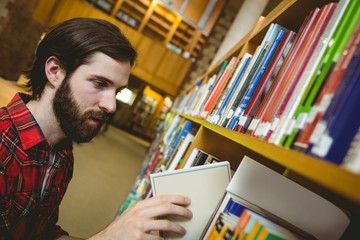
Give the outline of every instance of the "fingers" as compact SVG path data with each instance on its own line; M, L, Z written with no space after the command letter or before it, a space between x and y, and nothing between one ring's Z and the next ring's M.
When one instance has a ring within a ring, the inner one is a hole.
M158 236L154 235L148 234L144 236L143 240L164 240L164 238L160 237L162 236L156 235Z
M146 207L150 207L156 205L157 205L160 203L166 203L166 202L178 205L186 206L190 204L191 200L187 197L182 195L158 195L160 196L155 196L151 198L146 199L142 201L144 205L142 206Z
M192 212L188 209L182 206L177 205L169 203L164 203L162 204L156 205L151 207L145 208L142 213L144 218L155 218L164 216L169 215L173 215L180 216L189 219L193 218L192 217Z
M147 224L146 228L150 230L147 231L154 231L155 228L158 231L165 232L169 232L176 233L182 235L184 235L186 232L185 227L184 229L181 225L177 224L165 219L160 219L152 221L151 221ZM157 235L156 233L155 235Z

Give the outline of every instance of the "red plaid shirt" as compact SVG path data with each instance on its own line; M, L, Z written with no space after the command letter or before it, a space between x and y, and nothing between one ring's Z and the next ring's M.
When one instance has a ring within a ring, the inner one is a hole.
M54 239L68 234L57 225L59 209L59 205L70 181L72 177L73 169L73 162L72 143L65 140L56 145L52 151L39 126L28 109L25 104L31 99L31 96L19 93L14 97L7 107L0 108L0 239ZM50 156L54 156L54 162L51 166ZM46 175L48 176L43 189L43 183Z

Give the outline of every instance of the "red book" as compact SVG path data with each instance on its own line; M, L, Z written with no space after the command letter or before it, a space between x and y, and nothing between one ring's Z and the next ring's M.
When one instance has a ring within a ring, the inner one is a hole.
M241 116L238 126L235 130L239 132L245 132L261 101L263 97L266 93L267 86L270 86L277 72L277 67L280 67L283 62L283 60L286 56L289 51L289 49L294 40L295 32L291 31L286 32L275 53L273 57L265 71L258 85L247 106L244 111L243 116Z
M219 80L216 84L213 91L208 100L203 110L202 116L200 117L205 118L207 114L211 112L214 106L220 95L227 83L235 67L235 65L237 61L237 57L232 57L232 58L229 63L224 72Z
M288 89L282 100L279 104L279 106L273 116L271 122L278 121L281 117L285 110L289 102L290 98L292 98L294 94L298 94L295 90L298 84L303 84L298 82L299 81L306 68L309 61L314 53L318 43L321 39L321 37L324 32L331 17L335 10L336 4L330 3L321 8L317 16L316 21L312 24L312 28L310 30L307 34L306 38L303 43L302 51L303 52L299 53L298 60L295 67L293 67L294 71L289 77L290 78L289 82L291 83L288 87ZM271 129L268 133L264 139L268 141L274 130L275 129Z
M299 60L299 54L303 51L302 47L304 47L303 43L307 36L307 34L313 26L314 21L316 20L318 15L319 9L314 9L310 14L305 20L304 24L302 26L288 55L280 69L274 81L264 99L261 104L250 125L247 133L252 135L256 137L258 136L260 137L266 134L270 128L269 122L274 113L278 107L285 94L290 83L289 84L291 74L293 74L297 66L296 64Z
M326 110L329 103L329 96L333 95L337 89L348 66L348 65L360 43L360 22L358 22L349 40L346 45L342 54L329 75L321 91L318 95L314 104L307 122L298 135L294 143L294 148L305 151L308 148L311 135L312 135L318 122L322 119L323 115Z

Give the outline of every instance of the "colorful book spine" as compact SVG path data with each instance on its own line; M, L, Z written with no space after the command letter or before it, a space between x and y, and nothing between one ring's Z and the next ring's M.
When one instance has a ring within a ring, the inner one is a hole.
M295 32L291 31L287 31L273 56L260 81L254 93L246 107L243 114L240 118L237 128L235 130L239 132L245 133L250 123L262 100L266 94L272 83L279 69L287 55L292 44L295 36Z
M281 107L277 112L275 117L279 122L274 130L269 137L269 142L279 145L284 135L288 135L292 130L295 124L295 119L292 118L308 85L310 82L310 78L314 71L316 66L320 60L333 33L336 27L335 22L330 20L334 17L338 19L338 15L334 15L336 5L334 3L330 3L321 8L321 12L319 16L319 21L317 21L314 31L309 34L310 39L308 52L303 53L305 54L302 68L295 77L293 86L286 96Z
M214 114L211 120L211 123L216 124L218 124L221 119L222 118L227 106L228 106L231 99L235 93L240 83L240 81L251 59L252 55L246 52L240 61L236 69L233 77L234 81L231 85L228 91L224 100L221 104L217 113Z
M287 145L302 151L306 151L310 143L310 138L318 121L322 118L323 113L325 112L330 103L334 93L342 80L342 76L347 68L351 58L355 51L356 47L356 43L352 44L351 42L357 38L360 29L360 25L355 28L355 24L359 25L358 21L360 14L360 6L358 1L350 1L332 39L320 64L317 68L316 75L313 76L314 82L312 88L304 102L300 107L297 113L299 119L297 123L299 130L292 135L296 135L291 137L286 144ZM339 59L341 55L343 59Z
M273 56L277 48L285 33L285 31L281 29L280 29L274 41L266 52L263 62L260 65L260 67L255 74L248 87L239 105L235 111L235 113L229 127L230 129L234 130L238 124L239 120L253 95L255 91L264 72ZM264 48L267 49L267 47Z
M305 20L299 31L287 57L284 61L274 81L261 104L257 112L251 122L247 131L247 133L255 137L265 138L269 131L271 126L270 121L274 113L278 107L285 94L288 87L290 83L287 81L291 80L290 76L297 66L296 63L299 59L298 53L302 51L303 42L307 35L307 33L310 29L317 16L319 9L314 9L308 16Z
M237 61L237 57L232 57L225 69L219 80L214 87L214 88L206 103L201 115L199 116L204 119L207 117L207 116L212 110L221 93L228 81L230 76L232 73L234 69L235 65Z
M314 133L315 133L311 142L313 144L309 150L309 153L335 163L340 164L344 158L360 126L360 114L354 114L358 109L358 105L360 101L360 48L359 46L346 72L342 81L342 84L336 92L332 101L322 119L318 124Z

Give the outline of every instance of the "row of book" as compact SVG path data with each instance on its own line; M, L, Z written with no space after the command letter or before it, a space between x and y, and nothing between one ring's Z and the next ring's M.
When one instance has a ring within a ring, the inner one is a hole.
M299 185L267 167L246 156L241 161L237 169L231 169L229 163L203 150L191 145L199 130L198 125L174 113L169 113L163 127L149 148L147 154L132 190L128 197L119 210L117 216L121 215L127 208L140 199L149 198L155 194L182 194L190 196L192 200L193 219L188 223L181 220L180 224L186 228L191 239L336 239L341 236L350 222L349 218L345 212L327 200ZM178 239L178 236L168 235L165 239ZM217 172L212 169L225 167L225 171ZM246 216L246 220L242 218Z
M147 198L157 194L183 194L191 197L192 203L190 207L193 213L193 218L188 221L172 219L172 221L177 221L188 230L184 239L302 239L339 239L344 232L350 222L349 217L344 211L327 200L299 185L267 167L246 156L241 161L240 165L235 171L230 169L229 163L195 147L185 160L185 164L177 169L169 170L165 165L164 154L157 158L154 153L165 146L163 141L151 146L152 150L148 152L147 159L135 185L127 200L123 205L118 214L119 215L134 202L140 199ZM183 129L188 121L180 122L181 124L169 131L170 127L160 135L162 140L166 134L170 139L169 146L179 134L178 128ZM164 235L166 239L179 239L178 235ZM172 136L174 132L178 132L176 136ZM172 162L166 165L171 166Z
M193 87L178 97L174 103L174 109L179 113L205 119L214 124L259 138L274 144L298 150L306 153L338 164L342 164L354 172L360 172L360 160L359 137L355 137L359 130L360 115L354 114L357 110L360 96L360 57L359 37L360 25L360 1L341 0L337 3L329 3L310 12L297 33L274 23L270 25L264 38L254 53L245 53L240 56L231 57L222 63L221 69L200 79Z
M229 239L233 240L242 239L246 240L250 239L263 240L271 240L300 239L300 237L296 235L287 229L250 210L239 203L234 199L230 199L224 211L225 212L221 212L214 225L211 229L209 235L207 239L211 240L224 239Z

